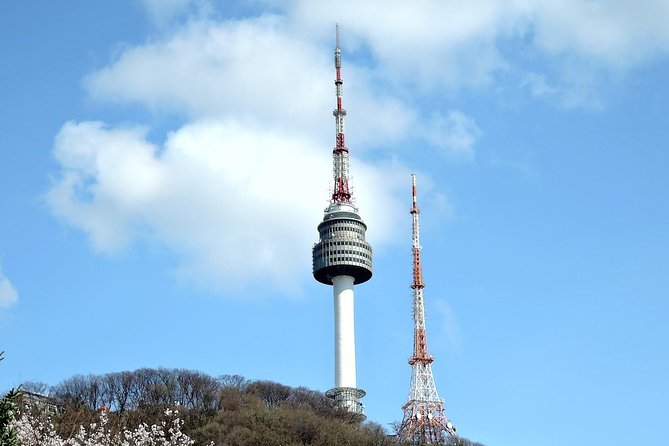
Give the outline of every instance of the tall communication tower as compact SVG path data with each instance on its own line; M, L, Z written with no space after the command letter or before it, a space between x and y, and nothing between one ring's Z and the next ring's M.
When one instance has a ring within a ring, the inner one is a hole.
M339 34L337 26L336 31L335 65L336 107L333 112L336 125L336 142L333 152L333 173L334 185L329 205L324 211L323 221L318 225L319 241L313 246L313 275L318 282L333 286L334 298L335 352L335 387L325 393L334 400L337 406L351 412L363 414L363 406L360 400L366 393L357 387L356 378L354 319L354 297L353 286L368 281L372 275L372 248L365 238L367 226L358 214L358 209L351 203L351 192L349 188L349 151L345 144L344 129L344 118L346 114L342 103L341 51L339 47Z
M419 238L419 225L415 178L413 174L411 176L413 201L411 210L412 222L413 282L411 286L413 293L414 342L413 354L408 361L412 368L412 373L408 401L403 407L404 413L403 419L397 434L399 442L403 444L422 445L434 445L443 444L448 440L457 440L456 429L444 414L444 401L439 398L431 368L434 359L428 352L423 291L424 287L420 257L421 248Z

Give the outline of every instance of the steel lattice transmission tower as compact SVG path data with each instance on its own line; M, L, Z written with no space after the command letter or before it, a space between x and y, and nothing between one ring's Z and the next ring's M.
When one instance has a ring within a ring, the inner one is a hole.
M419 238L419 211L417 203L415 175L411 174L413 202L411 210L412 222L413 282L411 286L413 290L413 303L414 337L413 354L408 361L412 368L412 373L409 394L407 403L403 406L404 414L402 422L398 430L397 437L400 443L416 445L437 445L457 441L456 430L444 413L444 401L439 398L431 368L434 358L428 353L423 290L425 286L423 282L420 256L421 248Z
M325 393L334 400L337 406L351 412L363 414L363 406L360 400L366 393L362 390L357 388L354 325L354 297L353 286L368 281L372 275L372 248L365 238L367 227L359 215L358 210L351 201L352 196L349 187L349 151L345 144L344 119L346 112L342 104L341 52L339 45L339 35L337 26L336 35L335 60L336 78L336 107L333 112L336 126L336 142L333 152L333 173L334 185L329 206L325 209L323 221L318 225L319 241L314 245L312 255L314 277L318 282L333 286L334 299L335 339L335 387Z

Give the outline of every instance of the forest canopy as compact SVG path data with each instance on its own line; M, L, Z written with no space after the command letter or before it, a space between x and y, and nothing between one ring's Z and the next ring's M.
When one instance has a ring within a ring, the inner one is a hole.
M25 383L23 396L18 405L24 414L28 411L33 419L43 421L48 417L60 439L75 436L82 426L99 425L100 414L104 413L105 422L111 436L142 425L167 426L166 414L178 413L180 420L180 430L197 444L211 444L237 446L265 445L270 446L325 445L386 446L395 445L396 441L380 424L364 420L362 416L338 409L323 393L302 387L291 387L271 381L252 381L238 375L223 375L215 378L203 373L185 369L144 368L133 371L114 372L101 375L77 375L50 387L40 383ZM479 445L460 438L459 445Z

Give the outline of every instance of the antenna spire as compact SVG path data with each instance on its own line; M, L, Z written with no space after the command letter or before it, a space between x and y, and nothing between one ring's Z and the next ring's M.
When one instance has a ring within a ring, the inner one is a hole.
M346 115L346 111L343 107L342 98L342 93L343 81L341 75L341 51L339 45L339 28L337 23L336 28L335 66L336 74L335 82L336 90L336 107L332 114L335 116L336 130L336 143L333 152L333 167L334 187L331 199L331 203L350 203L351 199L351 194L349 188L349 158L348 149L345 145L344 118Z
M339 40L339 27L337 22L336 25L336 48L338 48L340 47Z

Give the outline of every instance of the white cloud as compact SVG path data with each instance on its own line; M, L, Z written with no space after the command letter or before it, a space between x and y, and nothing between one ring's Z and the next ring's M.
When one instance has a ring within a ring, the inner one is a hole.
M323 81L332 77L331 52L334 22L341 22L345 54L345 103L355 116L366 118L363 126L350 125L350 140L356 142L353 148L399 146L420 136L416 130L433 111L416 104L422 98L447 97L444 93L463 86L475 87L490 85L501 75L517 76L519 86L533 96L567 107L597 104L596 93L603 70L627 70L669 52L669 5L657 0L599 2L572 0L557 3L522 0L477 0L469 2L422 0L411 3L391 0L362 2L343 0L334 4L299 0L273 5L274 13L219 21L200 15L165 32L163 36L141 45L125 48L109 66L88 76L86 84L90 97L106 102L138 103L160 112L170 111L196 118L219 116L293 130L296 126L313 137L332 124L323 110L332 107L332 85ZM189 10L188 6L198 5L203 12L216 6L205 1L172 0L166 3L145 0L147 10L173 14ZM515 48L532 59L545 61L543 73L524 66L522 61L507 59L507 49ZM369 59L356 57L368 53Z
M309 252L328 197L327 179L331 174L331 148L334 141L334 119L330 113L335 101L331 41L326 47L292 34L280 16L270 15L222 23L196 19L155 41L125 49L111 65L88 76L86 84L90 97L102 102L137 103L153 109L182 114L191 122L170 134L161 148L148 142L143 128L108 127L96 122L67 123L61 130L53 150L63 172L47 194L54 213L88 234L95 249L105 252L118 251L137 237L147 235L172 248L180 257L179 273L185 277L225 286L231 283L245 284L267 280L287 289L310 265ZM344 67L346 108L350 111L346 134L352 150L352 183L361 214L369 226L368 238L374 245L393 242L406 206L398 204L410 169L389 156L376 156L373 164L355 156L369 148L400 146L409 138L423 139L418 110L374 85L369 69L347 62Z
M204 20L192 22L169 34L165 39L126 49L109 67L91 74L86 81L88 92L95 99L110 102L136 102L154 109L183 112L192 117L234 115L237 119L250 118L262 121L269 119L298 120L309 119L309 111L315 108L309 101L322 100L331 89L321 80L332 76L332 70L325 71L326 54L317 54L309 43L291 40L282 29L280 19L274 15L220 24Z
M334 22L341 23L345 51L349 53L369 53L374 65L370 71L371 85L383 84L409 95L431 95L444 89L489 85L499 73L510 71L521 73L527 71L506 57L509 46L543 58L552 66L549 74L569 90L571 82L579 81L568 73L589 66L593 69L627 70L669 53L669 4L663 0L616 0L606 1L568 0L557 2L537 2L529 0L476 0L465 2L434 0L401 1L397 0L341 0L335 3L296 0L272 5L276 14L218 23L205 19L193 20L189 30L180 32L171 40L156 44L153 49L166 45L161 54L172 70L153 70L142 87L148 90L135 96L148 96L160 89L165 77L181 77L179 91L190 85L196 91L185 102L191 106L193 99L210 97L212 103L219 103L221 93L207 88L214 79L222 90L221 79L240 85L240 95L264 73L266 80L263 89L273 89L273 94L294 93L314 84L306 78L321 79L324 59L324 45L331 46ZM165 4L144 0L149 11L180 11L189 3L210 3L184 0L171 0ZM120 71L132 64L132 58L152 49L152 44L126 52L111 70ZM105 72L101 72L98 80L103 91ZM204 69L189 73L188 66ZM239 67L222 75L229 66ZM282 79L292 79L285 85Z
M545 76L539 73L533 72L527 72L522 75L520 84L521 88L527 88L533 97L551 97L558 93L557 88L549 84Z
M440 324L436 328L442 331L449 345L454 347L459 348L461 344L460 331L455 314L451 306L442 299L436 299L434 302L434 307L436 311L437 322Z
M18 302L18 293L8 278L0 271L0 309L10 307Z
M172 20L188 11L191 6L195 5L201 8L205 8L208 2L205 0L140 0L140 1L152 22L159 27L167 26Z
M425 129L425 137L429 143L450 155L467 159L473 159L474 155L474 147L477 142L482 136L482 132L475 122L474 119L459 111L451 110L445 116L438 114L434 114Z
M254 282L276 285L288 293L309 270L311 245L317 240L316 226L327 203L328 191L324 180L330 171L330 151L307 138L249 126L230 121L204 120L184 126L170 135L162 148L152 146L139 129L109 128L98 122L66 123L56 139L54 153L62 169L62 176L53 185L46 197L55 214L88 233L95 248L104 252L115 252L137 237L148 236L172 249L180 258L179 273L186 278L223 287L241 287ZM352 159L358 203L364 206L361 212L370 227L369 238L372 243L385 243L392 239L401 215L396 190L408 171L400 164L373 165Z
M494 1L447 2L438 0L412 2L377 0L363 2L346 0L326 4L308 1L294 1L287 11L298 27L304 29L305 34L320 35L325 31L330 37L333 22L340 21L348 52L357 48L369 48L379 65L378 77L396 85L426 92L442 86L480 85L489 82L491 73L503 65L503 61L495 47L495 37L508 27L507 8L504 2Z
M493 85L500 76L510 74L522 77L524 72L536 72L536 61L541 60L545 72L540 74L557 87L550 99L555 103L568 106L591 105L599 82L589 82L593 75L599 79L611 72L623 73L664 56L669 52L669 3L663 0L619 0L605 1L569 0L557 2L540 2L529 0L478 0L466 2L435 0L420 0L412 2L397 0L373 0L369 1L343 0L325 5L307 0L295 0L287 9L287 14L306 35L330 35L333 21L341 22L349 51L369 52L375 64L377 81L386 81L394 88L407 89L408 94L426 97L464 87L479 87Z
M165 184L164 173L155 157L156 149L144 139L145 130L140 128L106 129L101 122L87 122L80 124L66 123L55 139L54 154L62 169L62 178L49 190L48 199L55 213L88 232L96 249L109 252L122 248L128 241L129 228L141 224L141 212Z
M601 1L566 0L558 2L537 2L534 11L534 23L535 43L539 49L553 55L557 54L572 53L610 67L626 69L634 66L658 55L663 56L669 51L669 29L666 25L669 15L669 3L662 0L647 0L633 1L623 0Z
M177 114L188 122L168 135L162 147L149 142L144 128L108 126L98 122L67 123L56 138L54 153L61 170L47 195L53 212L88 234L95 249L105 252L118 251L138 237L148 237L168 246L180 256L179 272L184 276L225 285L251 283L263 279L285 287L308 268L310 247L328 194L322 178L329 176L334 127L329 111L334 105L332 54L333 22L342 22L344 50L344 103L349 112L346 135L353 154L351 170L363 218L369 223L371 241L382 244L395 240L396 219L404 214L403 198L408 168L388 154L418 141L454 157L473 160L477 141L484 135L473 117L455 109L440 115L447 89L485 86L494 82L498 73L511 73L531 95L574 106L593 99L596 77L588 67L628 69L669 50L669 31L662 25L669 16L665 5L647 0L634 9L619 0L604 8L600 3L571 0L554 5L524 0L455 2L431 0L362 2L343 0L334 4L296 1L274 5L274 13L220 22L202 12L214 2L175 0L166 3L144 0L145 7L156 22L170 23L158 37L139 45L125 47L108 66L89 75L84 82L90 98L103 103L137 104L162 114ZM520 47L555 62L553 72L539 72L506 59L505 47ZM173 18L192 11L194 7L202 13L180 22ZM365 154L371 148L385 150L385 154Z
M84 82L90 97L98 101L116 103L138 103L155 111L177 113L193 119L217 117L305 134L317 138L324 143L332 140L333 119L329 112L334 106L334 68L332 62L332 45L320 47L316 42L294 36L281 17L272 14L250 19L220 23L204 20L192 21L162 39L124 50L110 66L90 74ZM415 110L398 98L372 86L374 81L366 70L346 60L344 68L344 104L360 121L349 125L348 133L357 150L401 141L412 136L410 130L418 118Z

